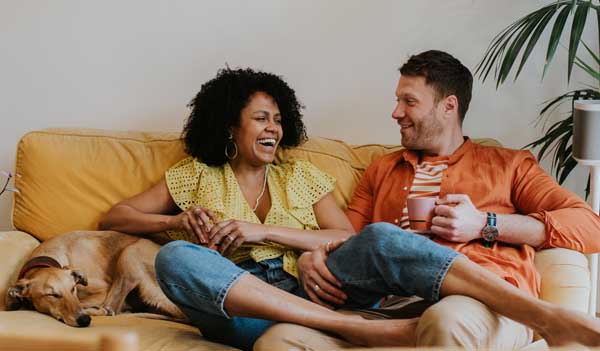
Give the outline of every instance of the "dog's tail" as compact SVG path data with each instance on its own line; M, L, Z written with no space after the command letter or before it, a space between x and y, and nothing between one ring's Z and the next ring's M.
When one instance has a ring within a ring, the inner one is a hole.
M170 321L187 324L190 324L190 320L186 318L177 318L170 316L160 314L152 313L125 313L125 315L143 318L161 320L165 320Z

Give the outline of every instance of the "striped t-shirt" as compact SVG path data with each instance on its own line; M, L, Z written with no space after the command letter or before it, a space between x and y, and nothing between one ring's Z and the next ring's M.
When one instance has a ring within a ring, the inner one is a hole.
M407 198L422 197L435 197L439 196L443 172L447 169L449 157L445 156L439 156L437 157L423 157L422 161L417 166L415 172L415 176L409 193ZM400 219L398 225L403 229L409 229L408 209L405 205Z

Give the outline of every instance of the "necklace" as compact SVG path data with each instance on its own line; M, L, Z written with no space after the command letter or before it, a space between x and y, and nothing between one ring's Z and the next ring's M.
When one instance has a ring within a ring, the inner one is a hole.
M266 189L267 179L268 170L269 170L268 166L266 166L264 177L264 179L262 189L260 194L256 200L255 206L252 208L253 212L256 212L257 209L260 201L264 194Z

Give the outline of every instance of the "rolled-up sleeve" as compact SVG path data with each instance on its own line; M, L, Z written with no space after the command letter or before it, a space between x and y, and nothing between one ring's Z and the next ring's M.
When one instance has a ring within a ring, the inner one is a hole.
M373 191L374 179L377 166L380 162L375 161L367 169L361 178L354 192L350 202L346 210L346 214L357 233L361 231L363 227L371 223L373 215L374 205L373 201L374 197Z
M579 251L585 253L600 252L600 218L580 197L568 190L563 188L539 166L534 157L529 151L523 151L515 160L515 172L513 182L513 196L514 202L519 212L541 221L545 225L546 239L537 249L553 248L560 247Z

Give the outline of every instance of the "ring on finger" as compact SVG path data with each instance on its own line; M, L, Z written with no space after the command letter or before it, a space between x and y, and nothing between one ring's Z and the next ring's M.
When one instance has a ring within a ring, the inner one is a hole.
M330 246L332 242L330 241L328 241L325 246L326 252L329 253L330 251Z
M233 238L229 235L225 235L225 240L229 241L229 242L233 241Z
M320 288L318 284L315 284L313 288L314 291L317 292L321 289Z

